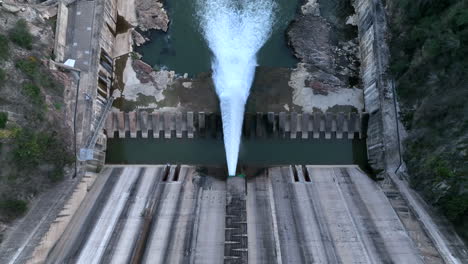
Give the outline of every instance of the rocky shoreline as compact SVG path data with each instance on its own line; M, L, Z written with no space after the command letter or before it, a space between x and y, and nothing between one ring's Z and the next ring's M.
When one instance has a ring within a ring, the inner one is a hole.
M285 80L280 82L282 86L273 84L268 81L269 77L277 79L274 68L257 71L256 79L251 97L262 97L270 103L270 107L260 107L251 105L247 107L253 111L290 111L305 112L350 111L359 112L364 109L361 87L359 81L359 66L357 36L348 40L339 37L346 34L334 32L346 26L344 25L339 28L322 16L320 8L321 1L315 0L309 0L303 5L286 32L290 46L296 56L300 61L294 69L288 71L290 76L281 74ZM114 91L114 95L117 99L115 107L128 111L142 108L148 110L180 111L194 108L200 111L218 111L216 96L210 78L205 78L211 74L199 74L203 77L189 78L187 74L164 70L155 70L149 65L144 62L138 53L134 52L132 47L132 53L126 56L123 69L116 74L118 81L121 85ZM140 33L152 30L159 30L167 32L169 24L169 15L160 1L136 0L134 7L137 20L132 31L132 46L140 46L149 40ZM349 14L345 21L352 24L354 14ZM276 91L265 90L260 87L269 86ZM250 102L260 101L255 98L251 98ZM341 98L336 106L336 98ZM280 94L282 98L273 98ZM199 100L195 98L205 98Z
M151 30L161 30L167 32L169 24L169 18L167 12L164 8L163 3L159 0L151 1L153 0L135 0L135 10L137 21L137 27L133 30L132 35L133 40L134 44L138 46L142 45L149 40L138 31L145 32Z

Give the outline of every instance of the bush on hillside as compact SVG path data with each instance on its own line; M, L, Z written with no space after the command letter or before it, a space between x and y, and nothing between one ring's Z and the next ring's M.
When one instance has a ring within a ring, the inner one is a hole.
M18 168L22 170L32 170L40 164L45 164L50 165L54 168L48 174L49 179L55 181L60 180L63 176L63 168L67 165L74 161L69 150L65 144L58 136L55 132L36 132L26 129L19 129L15 136L16 145L13 151L14 160Z
M59 83L48 73L43 70L41 71L40 65L38 61L35 57L29 57L27 58L18 60L15 64L16 68L20 69L21 71L29 77L34 84L50 91L61 94L63 91L63 85Z
M6 126L6 124L8 120L8 113L4 112L0 112L0 129L4 129Z
M24 19L19 19L16 23L14 27L10 30L9 34L10 40L19 46L30 50L32 49L32 47L33 37L29 30L27 23Z
M19 69L29 77L33 79L35 79L39 77L39 65L36 59L32 57L30 57L30 58L18 60L15 64L16 68L18 68Z
M6 79L6 74L4 70L0 68L0 88L3 84L3 83Z
M6 36L0 34L0 61L8 59L10 55L9 50L9 42Z
M44 100L39 87L31 83L27 83L23 85L23 90L28 97L30 98L33 103L39 106L40 106L44 104Z
M0 200L0 215L10 220L18 217L24 214L27 210L27 202L23 200L13 199L4 199Z

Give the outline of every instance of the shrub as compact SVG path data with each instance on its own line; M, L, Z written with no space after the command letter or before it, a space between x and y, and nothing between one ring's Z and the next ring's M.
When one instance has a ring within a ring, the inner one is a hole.
M10 219L13 219L18 217L24 214L27 210L27 202L23 200L13 199L3 199L5 200L0 200L0 215L4 215L6 217Z
M30 57L25 59L21 59L16 62L15 66L28 76L34 84L53 91L61 93L63 92L63 85L59 84L54 78L52 78L50 74L41 71L40 65L35 57Z
M56 110L60 111L62 108L64 106L60 103L54 103L54 106Z
M449 220L454 221L455 221L464 216L468 211L468 195L459 195L453 194L446 198L441 202L441 207L442 207L445 214L448 218Z
M19 129L15 135L16 143L13 153L14 160L18 168L24 170L29 170L33 169L40 164L50 164L53 168L48 175L49 179L53 181L60 180L63 176L63 170L64 166L72 162L73 160L72 156L68 150L67 146L60 139L55 132L42 132L36 133L27 129Z
M4 81L6 80L6 74L4 70L0 68L0 86L2 86Z
M42 137L41 137L29 130L25 129L20 129L15 137L16 141L16 148L14 151L14 158L19 168L25 169L30 168L39 164L43 153L45 153L46 150L44 146Z
M31 57L27 59L20 59L20 60L16 62L15 66L19 69L29 77L33 79L35 79L39 77L39 65L35 58Z
M9 42L6 36L0 34L0 60L6 60L8 59L10 54L9 51Z
M39 87L31 83L27 83L23 85L23 89L26 95L31 99L33 103L40 106L44 104L44 101L42 96L41 91Z
M19 19L16 23L14 27L10 30L9 35L10 39L16 44L21 47L31 50L32 48L33 37L30 32L28 28L27 22L23 19Z
M4 129L6 126L6 125L8 118L8 113L4 112L0 112L0 129Z

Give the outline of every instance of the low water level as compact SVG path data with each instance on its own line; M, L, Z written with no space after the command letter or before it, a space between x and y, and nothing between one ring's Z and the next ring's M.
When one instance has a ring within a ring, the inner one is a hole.
M196 1L192 0L179 0L175 1L166 1L165 4L171 22L167 33L159 31L151 31L147 35L152 41L135 50L143 55L143 60L155 68L166 68L175 71L180 74L187 73L193 76L202 72L209 72L211 68L212 55L204 39L199 27L199 22L196 16ZM294 18L299 7L299 0L275 0L278 6L278 11L276 15L276 22L271 36L265 44L258 54L258 64L262 66L277 67L285 67L290 68L294 67L297 61L287 43L286 30L289 24Z

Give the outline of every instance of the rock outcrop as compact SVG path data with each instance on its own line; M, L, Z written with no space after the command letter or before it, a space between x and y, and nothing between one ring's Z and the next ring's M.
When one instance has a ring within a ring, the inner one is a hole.
M322 17L309 14L300 17L293 22L288 33L290 44L295 53L295 56L299 58L302 62L313 65L327 71L334 68L331 45L329 41L330 31L330 27Z
M343 106L360 111L364 108L362 100L362 91L359 86L359 68L357 34L349 39L349 34L345 34L343 27L338 27L321 14L319 0L308 0L301 8L301 13L291 24L287 33L289 38L289 44L292 48L296 57L301 61L291 75L289 86L293 88L293 103L301 107L303 111L308 112L318 110L326 112L336 105L327 103L336 99ZM342 22L346 23L346 17L340 17ZM346 14L350 17L354 14Z
M136 0L136 6L137 16L139 27L142 31L146 31L152 29L167 31L169 22L169 18L166 11L163 7L163 4L158 0Z

